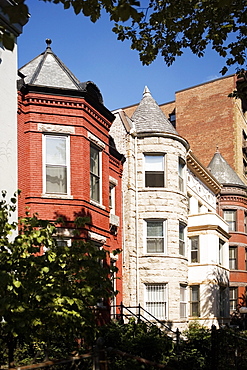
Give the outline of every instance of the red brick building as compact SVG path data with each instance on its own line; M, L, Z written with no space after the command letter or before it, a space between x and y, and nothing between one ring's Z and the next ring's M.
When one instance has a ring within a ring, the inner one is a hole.
M71 237L71 231L75 217L79 215L91 218L83 230L84 237L111 251L122 247L121 200L121 180L124 157L118 153L109 134L109 130L114 118L111 112L104 106L100 91L96 85L92 82L81 83L51 50L50 45L51 41L47 39L47 47L45 51L20 69L19 92L18 129L18 187L21 191L19 206L19 216L25 215L27 207L32 215L36 211L41 219L56 220L58 216L63 216L66 221L66 227L61 228L60 232L64 239L69 241ZM112 261L119 268L118 277L122 275L121 253L117 259L112 255ZM116 279L116 289L122 293L121 279ZM121 293L117 297L117 303L122 302Z
M215 152L217 146L227 162L237 173L242 180L247 184L247 171L246 140L247 136L246 105L246 101L241 100L228 97L231 92L236 89L236 85L237 79L236 75L230 75L176 92L175 97L175 101L160 105L164 112L173 122L180 135L187 139L193 152L200 160L204 166L208 165Z
M218 150L214 155L209 165L210 171L223 186L218 199L218 213L228 222L229 228L229 233L231 237L229 241L229 254L230 284L229 289L230 311L232 313L236 309L238 305L246 305L247 270L247 200L246 193L247 187L224 159Z

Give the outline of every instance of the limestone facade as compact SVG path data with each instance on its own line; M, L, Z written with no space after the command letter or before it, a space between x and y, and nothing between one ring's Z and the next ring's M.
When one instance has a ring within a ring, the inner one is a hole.
M139 305L165 323L173 330L186 328L190 320L198 319L208 325L220 323L220 287L228 288L229 267L228 262L228 227L225 221L216 214L216 196L220 190L221 186L189 150L188 142L179 135L166 118L162 121L158 106L152 99L150 92L145 90L142 100L131 119L121 110L113 112L116 117L109 132L114 139L116 147L125 157L122 186L123 194L123 305L134 308ZM164 185L156 187L147 185L145 176L147 175L146 159L149 155L164 157ZM163 251L149 250L149 226L157 222L162 229ZM200 235L200 259L197 263L191 262L191 245L189 237ZM198 309L198 317L191 312L192 301L191 292L195 286L199 286ZM219 262L219 240L225 241L221 251L223 258ZM228 314L226 305L224 321Z

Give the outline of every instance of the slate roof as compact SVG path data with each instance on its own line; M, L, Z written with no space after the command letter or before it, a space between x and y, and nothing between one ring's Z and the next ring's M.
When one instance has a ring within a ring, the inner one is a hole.
M60 88L73 89L79 90L81 88L79 86L80 82L73 74L64 64L53 52L50 46L52 40L46 39L47 46L46 50L28 63L18 70L25 76L25 83L30 84Z
M99 89L94 83L90 81L84 82L80 82L76 77L69 69L54 53L51 48L51 39L46 39L47 46L46 50L35 58L19 69L20 74L24 76L24 80L25 84L36 86L60 89L75 90L83 92L86 92L90 95L95 99L97 99L99 103L103 104L103 99Z
M145 86L142 99L131 118L135 125L137 133L169 133L179 135L175 129L165 115L159 106L153 98L148 88Z
M222 156L220 152L217 150L208 166L208 168L215 178L223 185L232 185L239 186L247 188L246 186L237 174Z

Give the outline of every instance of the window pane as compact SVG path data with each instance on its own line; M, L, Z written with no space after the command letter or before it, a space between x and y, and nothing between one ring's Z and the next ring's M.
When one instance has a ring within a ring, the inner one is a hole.
M66 165L66 137L62 137L50 136L46 135L46 164L57 165Z
M145 175L145 186L148 187L164 187L164 172L146 172Z
M229 292L230 308L230 312L231 312L237 309L237 304L238 292L238 288L236 287L230 287Z
M229 231L236 231L236 211L234 210L224 210L223 212L224 220L228 223L229 227Z
M229 268L232 269L232 270L237 268L237 266L236 261L237 263L236 254L236 248L234 247L230 247L229 250Z
M155 285L146 285L146 310L156 318L162 320L166 318L167 303L166 292L166 285L164 284L159 284ZM153 319L151 316L147 315L147 318L151 320Z
M67 169L66 167L54 166L46 166L46 192L51 193L67 193Z
M180 286L180 316L181 318L185 318L186 316L186 287L184 286Z
M99 150L98 150L92 146L90 148L90 172L98 176L99 176Z
M184 240L184 233L185 225L181 223L179 223L179 238L180 240Z
M98 202L100 201L100 192L99 179L98 177L91 174L90 179L90 198Z
M191 242L191 262L199 262L199 237L198 236L190 238Z
M164 251L164 240L163 221L147 221L147 252L150 253L163 253Z
M199 286L191 286L190 289L190 314L191 316L195 316L199 317L200 315L200 305Z
M163 239L155 238L147 238L147 252L150 253L162 253L164 252Z
M183 223L179 222L179 254L184 255L185 255L185 250L184 233L185 225Z
M152 155L146 155L145 158L145 170L148 171L156 172L157 171L164 171L164 156Z
M148 187L164 187L164 156L152 155L145 155L145 186Z
M163 236L163 221L147 221L147 236Z

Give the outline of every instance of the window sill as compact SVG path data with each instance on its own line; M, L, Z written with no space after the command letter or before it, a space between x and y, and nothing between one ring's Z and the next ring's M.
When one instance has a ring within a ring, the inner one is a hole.
M105 206L93 200L90 200L90 204L94 204L93 205L102 209L104 210L107 208Z
M45 193L47 194L42 194L41 196L42 198L55 199L73 199L73 196L72 195L64 194L57 194L53 193L55 194Z

